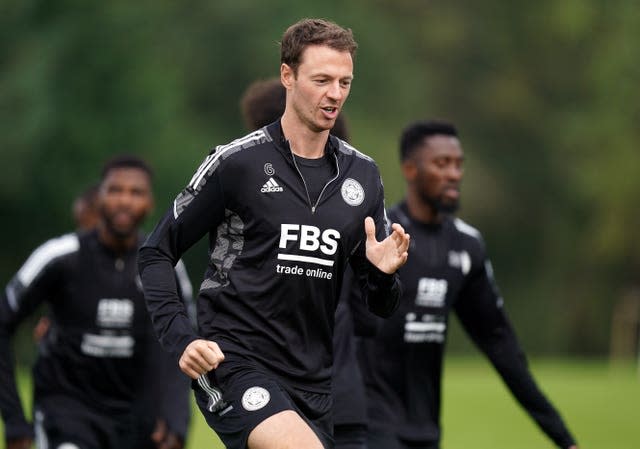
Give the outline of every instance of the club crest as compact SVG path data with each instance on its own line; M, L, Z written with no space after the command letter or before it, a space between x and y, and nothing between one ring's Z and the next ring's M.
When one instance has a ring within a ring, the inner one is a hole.
M363 188L359 182L351 178L347 178L343 183L341 189L341 193L344 201L351 206L359 206L364 200L365 195Z

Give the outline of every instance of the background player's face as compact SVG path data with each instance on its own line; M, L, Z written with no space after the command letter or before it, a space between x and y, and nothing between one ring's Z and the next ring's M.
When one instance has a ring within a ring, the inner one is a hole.
M288 65L283 64L281 68L281 77L283 84L288 91L287 108L291 108L298 120L314 132L319 132L331 129L349 93L353 76L353 62L350 53L336 50L324 45L312 45L305 48L296 75Z
M463 174L463 152L459 140L454 136L437 135L426 138L421 148L417 149L407 163L415 165L413 169L405 172L410 188L416 189L418 196L436 212L453 213L459 208L460 186Z
M126 238L136 233L141 223L151 210L153 205L150 180L148 174L139 168L115 168L108 172L101 185L99 195L99 205L101 218L107 231L119 238Z

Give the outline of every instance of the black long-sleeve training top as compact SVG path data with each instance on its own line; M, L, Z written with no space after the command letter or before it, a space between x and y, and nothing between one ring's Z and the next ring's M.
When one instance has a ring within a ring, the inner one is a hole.
M69 396L100 412L111 414L128 413L135 404L135 409L164 418L172 432L184 437L189 419L189 387L186 377L178 370L173 361L159 346L145 304L136 265L137 247L122 254L116 254L100 242L96 230L85 233L72 233L48 241L36 249L9 283L0 299L0 403L7 439L32 435L32 430L24 415L16 388L10 340L19 323L41 304L46 302L51 325L39 347L39 352L33 372L35 402L46 396ZM179 290L190 298L191 287L182 264L176 275L171 271L170 276L178 280ZM149 400L148 405L139 405L140 400Z
M226 145L216 147L203 162L140 251L140 268L149 310L163 346L179 358L188 344L199 337L216 341L224 352L240 357L247 363L276 376L294 386L309 391L330 392L334 313L345 267L348 262L354 268L370 310L381 316L389 316L397 307L400 291L396 275L383 274L366 260L364 218L371 215L375 222L378 241L389 235L383 201L383 189L378 169L373 160L331 135L324 150L335 164L333 175L316 198L310 198L304 179L281 130L280 123L276 122ZM191 330L168 272L182 254L205 234L209 234L209 261L197 302L199 336Z
M479 232L458 218L448 217L440 224L424 224L410 218L405 202L389 211L389 218L400 223L411 236L411 244L408 261L399 271L403 287L403 296L398 310L392 318L383 322L376 337L363 342L361 356L366 385L369 423L370 428L393 433L406 440L437 442L440 438L440 399L442 366L449 316L452 309L456 312L464 328L478 347L486 354L515 397L542 429L559 447L566 448L574 444L574 440L557 412L538 387L527 365L527 361L503 308L503 302L494 281L491 265L487 257L483 240Z

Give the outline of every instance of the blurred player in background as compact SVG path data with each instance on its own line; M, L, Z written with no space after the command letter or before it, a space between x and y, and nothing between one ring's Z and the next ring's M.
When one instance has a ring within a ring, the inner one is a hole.
M143 239L138 228L152 208L151 170L145 162L134 156L120 156L111 160L104 166L97 196L98 222L93 229L75 232L50 240L35 250L8 285L0 299L0 406L4 422L7 449L29 448L34 437L34 430L24 415L16 388L13 357L10 350L10 339L19 323L43 302L49 307L50 327L40 342L38 357L33 372L35 435L38 448L98 448L107 449L138 448L181 449L186 434L190 410L187 378L175 368L173 360L160 350L145 306L136 264L137 250ZM181 291L189 295L191 288L187 279L180 278Z
M72 207L72 215L77 231L87 231L95 228L100 218L99 214L97 201L99 190L99 184L94 184L86 189L73 200ZM39 342L44 336L49 328L50 322L48 316L42 316L34 327L33 334L34 341Z
M576 443L557 412L537 386L527 365L527 361L505 312L502 299L497 289L482 237L478 231L455 216L459 205L460 185L463 175L463 152L455 127L447 122L425 121L411 124L402 132L400 147L402 170L407 186L405 199L389 211L389 218L400 223L412 235L409 261L399 271L403 287L403 297L399 308L392 318L381 323L381 328L376 337L363 342L361 355L366 384L369 424L368 449L438 449L440 439L440 403L442 366L450 311L455 311L466 331L479 348L486 354L515 397L548 436L562 449L576 448Z

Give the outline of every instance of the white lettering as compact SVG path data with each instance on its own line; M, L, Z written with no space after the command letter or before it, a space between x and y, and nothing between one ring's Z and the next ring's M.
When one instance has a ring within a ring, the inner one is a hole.
M429 307L443 307L445 302L448 285L447 280L445 279L421 278L418 283L417 289L416 304Z
M328 229L323 232L322 237L323 244L320 248L323 253L327 255L332 255L336 253L338 246L337 238L338 239L340 238L340 234L337 230L333 229Z
M134 307L132 300L127 299L104 298L99 301L97 311L97 324L102 327L130 327L133 321Z
M300 249L307 251L316 251L320 246L319 238L320 236L320 231L317 227L305 225L302 225L301 228L300 245Z
M296 224L281 224L281 236L279 244L279 248L287 248L287 241L297 241L297 234L291 234L290 231L296 231L301 227Z
M133 355L135 340L129 335L118 336L87 334L83 334L81 346L81 350L84 354L95 357L129 358Z
M340 237L340 232L334 229L327 229L323 231L316 227L309 225L287 224L281 224L281 235L279 243L279 248L287 248L288 242L298 242L298 248L304 251L314 252L319 249L324 255L334 255L338 249L338 240Z

